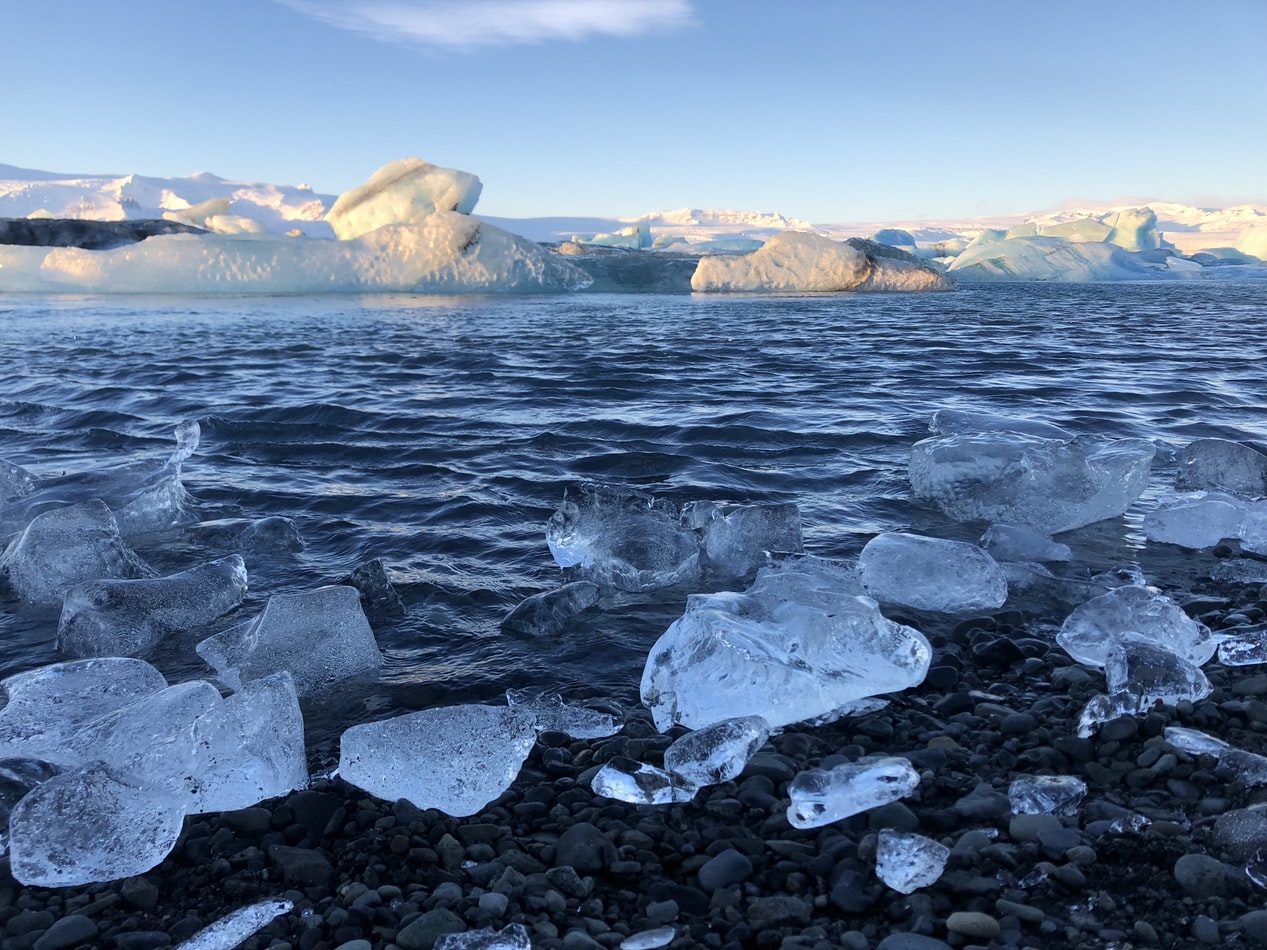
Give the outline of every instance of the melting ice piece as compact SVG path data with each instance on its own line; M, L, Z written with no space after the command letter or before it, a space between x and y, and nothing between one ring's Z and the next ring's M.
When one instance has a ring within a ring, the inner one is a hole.
M57 606L69 588L81 582L103 578L133 579L153 576L155 572L139 558L123 540L114 516L102 501L94 499L80 504L51 510L36 516L0 556L0 583L6 583L16 596L25 603L42 606Z
M1177 749L1194 754L1209 754L1217 758L1220 764L1235 773L1237 778L1247 786L1267 785L1267 757L1233 747L1223 741L1196 730L1180 727L1167 727L1163 734L1165 741Z
M147 652L169 635L199 627L236 608L243 600L247 587L247 575L241 556L234 555L165 577L130 580L94 580L75 585L65 595L58 627L58 651L71 658L95 656L136 656Z
M296 525L292 519L280 516L271 516L253 521L244 527L236 539L240 550L256 553L267 553L278 554L299 552L304 549L304 542Z
M686 734L672 743L664 752L664 767L674 778L692 786L705 786L723 783L740 775L748 761L769 738L769 725L759 716L749 716L721 721Z
M703 546L710 568L715 572L736 577L748 577L767 563L767 552L786 554L799 554L803 552L802 524L796 504L773 504L740 507L723 514L720 509L714 509L712 516L703 526Z
M1181 490L1210 490L1223 491L1245 498L1254 498L1267 494L1267 455L1245 444L1228 440L1211 438L1197 440L1185 446L1179 451L1176 487Z
M293 910L293 902L283 899L276 899L253 904L233 912L212 924L198 931L191 937L177 946L174 950L233 950L276 918Z
M1000 415L986 412L947 408L935 411L929 423L929 431L941 435L985 434L1002 432L1026 435L1044 439L1071 440L1076 437L1075 433L1049 422Z
M557 636L565 630L572 619L597 604L601 593L598 585L588 581L574 581L559 588L530 596L516 606L501 622L501 629L537 636Z
M526 928L521 924L510 924L498 931L490 928L442 935L435 941L434 950L531 950L531 942Z
M23 497L34 491L36 484L35 478L27 471L19 466L4 459L0 459L0 506Z
M1093 666L1104 667L1110 648L1128 634L1137 635L1166 648L1197 666L1204 664L1214 655L1216 643L1209 629L1191 618L1170 598L1149 587L1128 584L1099 596L1078 607L1065 619L1056 641L1078 662Z
M618 946L620 950L656 950L669 944L673 941L677 934L676 928L669 926L634 933L623 939Z
M1267 562L1259 561L1246 558L1220 560L1211 570L1210 575L1213 580L1223 583L1251 585L1267 583Z
M940 878L950 854L949 848L924 836L885 829L879 832L876 855L876 874L889 888L904 894L909 894L920 888L930 886Z
M506 691L508 707L532 716L535 720L537 732L557 731L576 739L601 738L613 735L620 729L613 716L588 708L566 704L559 694L545 694L527 690L511 690Z
M352 676L380 669L383 660L356 589L348 586L327 586L304 592L272 595L263 611L255 620L239 625L200 642L195 649L213 667L224 682L236 691L242 684L284 669L292 674L298 695L310 695Z
M1073 815L1087 792L1087 784L1074 776L1054 776L1041 775L1020 777L1009 785L1008 796L1013 814L1062 815Z
M167 684L161 673L144 660L128 658L99 658L58 663L8 677L0 682L8 696L8 702L0 711L0 757L22 757L41 758L56 752L67 738L88 722L165 688Z
M190 814L242 809L306 786L309 780L302 715L291 675L284 671L251 682L197 719L193 725L194 761L186 782Z
M509 708L480 705L460 705L424 710L383 721L354 726L343 732L338 773L344 780L388 802L406 798L421 808L435 808L455 817L473 815L510 786L536 741L535 718Z
M667 504L631 490L582 485L577 502L567 497L547 522L547 544L559 566L592 581L626 591L638 592L669 587L697 577L700 551L697 534L681 526L679 513Z
M1101 726L1124 716L1140 713L1138 697L1124 692L1110 696L1102 694L1095 695L1086 703L1080 716L1077 728L1078 738L1091 738Z
M1173 544L1195 549L1214 546L1225 538L1234 538L1240 535L1241 523L1246 511L1244 503L1227 495L1211 493L1175 499L1147 513L1143 519L1142 530L1149 540Z
M27 886L72 886L120 879L142 874L159 864L172 850L180 834L184 813L183 802L168 791L150 785L99 762L54 777L36 787L14 807L10 815L10 857L13 876Z
M1157 702L1174 705L1184 700L1197 701L1209 695L1213 688L1205 674L1193 663L1159 644L1131 634L1126 634L1114 642L1109 648L1105 663L1106 679L1110 695L1128 694L1137 698L1138 711L1143 712Z
M1267 623L1258 625L1235 627L1219 631L1216 635L1219 662L1225 665L1237 666L1254 665L1267 663Z
M1068 545L1055 542L1047 535L1019 525L994 524L990 526L981 539L981 546L997 561L1026 562L1064 562L1072 559L1072 552Z
M17 758L0 759L0 857L7 853L9 818L12 808L35 787L60 773L61 769L57 766L39 759Z
M977 520L1025 526L1045 534L1059 533L1123 514L1147 487L1155 446L1144 440L1105 441L1083 438L1064 442L1007 432L932 437L914 444L908 473L916 495L934 500L950 517L963 521Z
M616 756L604 764L591 780L591 788L595 794L620 801L643 805L661 805L691 801L697 792L698 788L663 769L622 756Z
M856 700L918 685L927 673L932 648L920 632L885 619L872 599L858 595L858 583L851 573L826 561L806 557L761 570L747 592L688 596L685 614L667 629L650 651L641 680L641 695L661 732L679 723L694 729L737 717L761 716L772 728L821 716Z
M1267 554L1267 502L1259 501L1248 505L1241 523L1240 530L1241 546L1243 550L1259 554Z
M898 533L881 533L867 543L859 556L859 565L868 594L882 603L898 604L925 610L958 613L993 609L1003 605L1008 593L1006 577L993 558L979 547L963 542Z
M908 796L920 784L920 777L907 758L892 756L869 756L855 762L838 765L830 770L812 769L799 773L789 785L788 792L791 802L788 808L788 820L795 827L804 829L819 827Z

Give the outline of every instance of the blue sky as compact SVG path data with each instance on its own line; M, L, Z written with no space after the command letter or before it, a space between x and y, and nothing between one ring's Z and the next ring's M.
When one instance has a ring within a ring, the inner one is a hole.
M1215 205L1267 199L1267 0L1060 0L905 0L369 0L6 0L0 14L6 41L5 81L0 87L0 162L55 171L176 176L204 170L232 179L311 184L318 192L337 193L360 183L387 161L410 155L478 174L485 185L478 211L492 215L629 215L682 206L768 210L819 222L928 219L1038 210L1080 199L1157 198Z

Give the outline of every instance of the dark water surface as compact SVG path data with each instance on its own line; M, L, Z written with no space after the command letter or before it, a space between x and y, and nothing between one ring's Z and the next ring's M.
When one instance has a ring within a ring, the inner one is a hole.
M337 297L240 299L0 297L0 456L45 476L171 454L175 423L198 419L202 445L183 468L195 520L282 515L295 519L307 546L301 553L247 559L252 592L232 623L254 615L272 593L329 584L369 558L383 558L409 609L406 618L375 624L387 661L382 679L306 707L319 745L351 722L442 703L497 700L506 687L551 686L577 698L609 695L631 703L648 648L682 609L687 590L612 597L560 640L501 634L497 622L520 599L561 581L544 540L544 525L568 486L582 481L627 484L679 501L796 502L803 516L807 552L849 558L877 531L904 528L975 540L983 526L955 526L909 495L905 461L936 408L969 408L1050 420L1080 433L1153 439L1159 444L1152 494L1173 483L1173 448L1202 436L1267 441L1267 284L1261 283L982 286L936 295L757 297L586 296L534 298ZM1209 567L1209 555L1143 544L1136 513L1065 536L1087 571L1134 560L1161 586L1183 585ZM56 614L0 605L0 676L55 660ZM223 553L175 531L137 542L139 552L165 574ZM164 647L154 660L172 680L211 675L192 647L212 629Z

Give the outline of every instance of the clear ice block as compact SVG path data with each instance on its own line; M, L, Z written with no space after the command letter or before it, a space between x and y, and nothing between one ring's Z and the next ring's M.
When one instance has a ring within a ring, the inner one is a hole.
M749 760L769 738L769 724L758 715L725 720L686 734L672 743L664 752L664 768L678 780L692 786L703 786L719 784L731 780L741 773Z
M1076 814L1079 805L1087 792L1086 782L1073 776L1060 776L1039 775L1019 777L1009 785L1008 796L1013 814L1059 815L1068 816Z
M787 813L790 824L801 829L819 827L903 798L911 794L920 783L920 777L907 759L895 756L872 756L836 766L830 770L814 769L800 772L790 783L788 791L791 801Z
M950 854L949 848L924 836L885 829L879 832L876 855L876 874L887 886L900 893L909 894L920 888L930 886L940 878Z
M591 789L595 794L619 801L642 805L663 805L691 801L697 792L698 788L663 769L622 756L615 756L603 765L591 780Z
M588 708L566 704L559 694L542 693L529 690L512 690L506 692L508 707L534 717L538 732L557 731L576 739L587 739L608 737L617 733L620 727L613 716Z
M501 622L502 629L534 636L556 636L563 633L572 619L599 603L601 591L597 584L587 581L575 581L555 589L530 596L516 606Z
M1053 541L1050 536L1019 525L994 524L990 526L980 540L980 544L991 557L1000 562L1066 562L1072 560L1072 552L1068 545Z
M1076 609L1065 619L1056 641L1079 663L1103 667L1113 645L1128 635L1134 635L1163 646L1197 666L1203 665L1214 655L1216 643L1209 629L1191 618L1170 598L1150 587L1128 585L1094 598Z
M924 610L953 613L964 613L998 608L1005 602L1008 592L1006 576L992 557L979 547L963 542L898 533L883 533L875 537L864 546L858 561L863 581L869 595L882 603L898 604Z

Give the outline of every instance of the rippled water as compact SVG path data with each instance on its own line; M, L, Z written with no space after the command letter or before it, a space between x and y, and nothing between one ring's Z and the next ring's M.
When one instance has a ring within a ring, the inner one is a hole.
M852 557L876 531L906 527L975 540L982 526L955 526L909 495L904 464L933 411L949 405L1046 419L1083 433L1151 438L1160 444L1154 486L1173 481L1169 452L1191 439L1213 436L1267 441L1267 288L1261 283L982 286L938 295L764 298L601 296L495 299L388 297L260 298L255 299L0 297L0 456L45 475L170 454L174 424L189 417L201 422L202 443L183 471L199 519L284 515L295 519L308 546L299 554L248 560L252 591L240 617L253 615L272 593L329 583L369 558L382 557L408 606L407 617L375 627L388 664L378 686L313 705L319 742L350 721L441 703L496 699L506 687L555 686L575 696L610 695L633 702L645 652L682 609L686 591L612 598L560 641L500 634L497 622L520 599L560 581L544 540L544 524L568 486L583 480L627 484L676 499L798 503L809 552L830 557ZM1144 548L1136 514L1066 536L1088 570L1134 560L1161 582L1181 584L1204 569L1206 555ZM0 675L55 660L56 616L6 604L0 617ZM175 531L137 545L142 555L166 573L218 553ZM169 644L155 660L171 678L207 675L190 641Z

